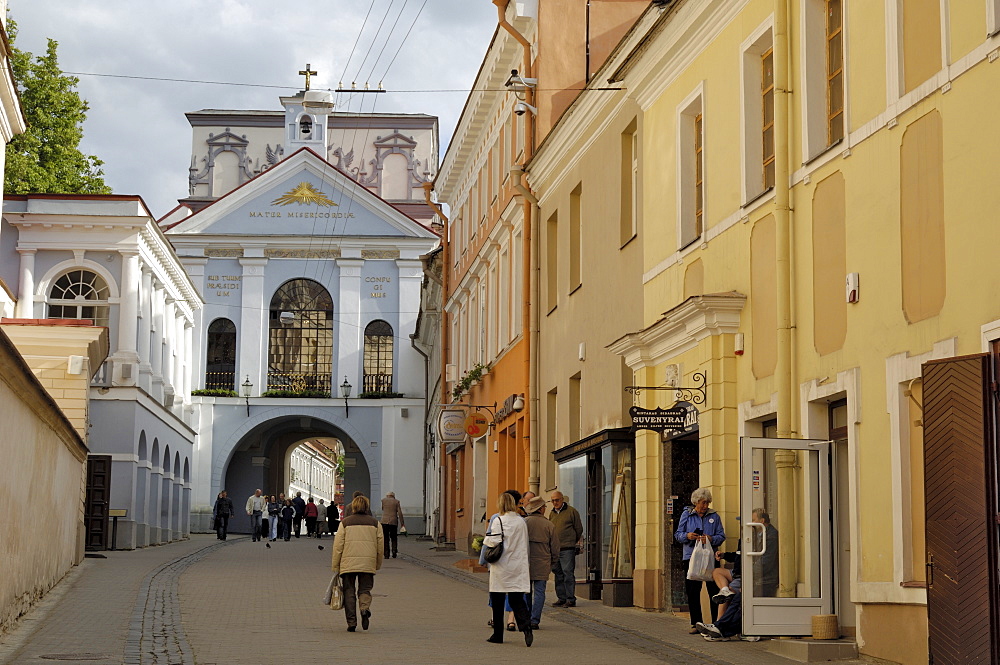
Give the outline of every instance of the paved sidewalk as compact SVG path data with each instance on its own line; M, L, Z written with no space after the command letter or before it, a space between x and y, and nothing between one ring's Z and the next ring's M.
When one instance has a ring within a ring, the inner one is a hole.
M636 608L615 608L606 606L600 601L590 601L579 599L577 607L570 609L556 609L548 605L556 599L550 578L546 604L542 620L543 630L555 622L570 625L592 634L621 644L637 652L647 654L667 662L681 662L680 658L692 658L694 662L728 663L735 665L789 665L796 662L768 652L768 640L754 643L738 641L722 642L706 642L701 635L688 635L689 616L669 613L651 612ZM467 566L455 564L469 560L467 554L460 552L439 552L433 549L431 543L410 538L400 538L400 553L403 557L452 578L486 590L488 583L488 573L472 573ZM859 665L869 662L864 660L836 661L845 665Z

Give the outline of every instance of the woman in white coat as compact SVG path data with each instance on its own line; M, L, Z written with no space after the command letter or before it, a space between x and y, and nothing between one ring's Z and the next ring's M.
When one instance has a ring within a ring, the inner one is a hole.
M530 614L525 602L525 595L530 589L527 526L517 511L517 500L507 492L500 495L497 505L498 513L491 522L483 543L484 547L491 547L503 542L503 552L498 561L489 564L490 576L489 588L493 613L493 634L487 641L493 643L502 643L504 635L504 604L505 596L513 612L518 628L523 632L526 646L531 647L533 636L530 626Z

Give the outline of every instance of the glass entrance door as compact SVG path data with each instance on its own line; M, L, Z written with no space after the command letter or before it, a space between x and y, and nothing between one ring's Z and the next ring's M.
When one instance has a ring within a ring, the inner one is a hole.
M741 524L743 633L749 635L774 636L810 635L812 631L811 620L812 615L833 613L832 554L832 519L830 499L830 441L747 437L741 440Z

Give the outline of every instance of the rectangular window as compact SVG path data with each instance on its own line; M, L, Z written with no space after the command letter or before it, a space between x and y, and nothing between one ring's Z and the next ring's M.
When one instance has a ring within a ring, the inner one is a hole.
M558 213L553 213L548 219L546 227L546 303L547 311L551 313L556 307L558 303L558 239Z
M512 315L513 325L512 337L516 337L522 332L522 309L523 277L524 273L523 268L523 235L519 232L514 238L512 260L513 258L512 273L514 275L512 299L513 309Z
M742 85L743 159L743 203L752 201L774 186L774 137L775 125L774 111L773 40L770 22L761 25L741 46L742 54L741 81Z
M988 36L993 36L1000 32L1000 0L987 0L987 32Z
M638 221L638 143L637 120L633 119L621 136L621 142L620 233L620 242L622 247L637 235Z
M478 330L480 342L479 347L478 362L484 365L487 361L488 340L487 339L487 289L485 280L480 281L479 298L479 326Z
M938 73L942 67L942 58L941 5L940 0L902 0L902 72L903 94L908 93Z
M677 120L677 158L678 244L678 248L684 248L700 239L704 230L705 187L704 168L704 116L702 88L701 86L679 106Z
M582 182L570 194L569 262L570 274L570 293L576 291L582 284L582 210L581 206L582 190Z
M762 149L762 165L763 187L765 191L774 187L775 181L774 102L774 81L773 48L767 50L761 57L761 97L762 119L761 131Z
M501 341L502 347L506 347L510 340L510 320L509 315L512 295L510 288L510 254L505 248L500 255L500 300L499 324Z
M827 104L827 146L832 145L842 139L844 135L844 86L843 27L842 0L827 0L826 22Z
M498 275L494 257L494 264L490 267L489 278L489 291L490 295L489 310L489 321L488 328L489 344L488 346L491 359L496 358L499 353L500 346L498 330L499 302L501 296L498 291Z
M546 417L545 421L546 429L546 440L551 448L557 448L558 423L557 418L558 390L555 387L546 394Z

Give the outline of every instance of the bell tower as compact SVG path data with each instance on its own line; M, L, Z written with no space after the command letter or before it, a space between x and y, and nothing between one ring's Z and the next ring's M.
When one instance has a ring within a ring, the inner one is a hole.
M305 77L305 87L296 96L279 98L285 110L285 143L290 153L307 146L322 157L326 158L327 132L326 118L333 109L332 97L328 91L311 90L311 77L317 75L317 71L311 69L311 65L307 64L304 70L300 70L298 74Z

